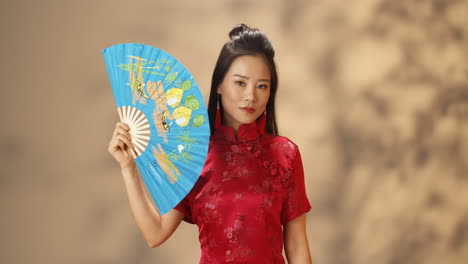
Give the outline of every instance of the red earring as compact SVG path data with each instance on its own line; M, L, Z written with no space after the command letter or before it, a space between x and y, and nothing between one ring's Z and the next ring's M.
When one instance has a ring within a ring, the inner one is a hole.
M257 132L258 130L260 134L263 134L265 130L266 122L267 117L266 114L266 109L265 112L258 118L257 123Z
M219 105L220 107L220 102L221 98L220 94L218 94L217 105L216 115L215 120L215 128L217 128L221 127L222 124L222 120L220 108Z

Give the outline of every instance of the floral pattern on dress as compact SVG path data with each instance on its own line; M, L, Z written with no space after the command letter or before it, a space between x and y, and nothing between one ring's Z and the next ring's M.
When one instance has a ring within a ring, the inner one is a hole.
M283 237L282 226L296 217L309 211L310 205L306 196L302 163L297 146L285 137L275 136L262 133L253 123L241 126L236 137L232 128L223 126L217 128L211 139L207 161L198 181L188 195L174 208L185 214L184 221L197 224L200 233L199 238L202 251L200 263L285 263L282 255L283 243Z

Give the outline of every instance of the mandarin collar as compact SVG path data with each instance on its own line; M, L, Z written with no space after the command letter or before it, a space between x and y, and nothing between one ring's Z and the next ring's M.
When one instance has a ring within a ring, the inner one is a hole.
M235 132L233 128L225 125L223 125L219 122L216 123L216 128L213 135L213 139L219 142L223 142L235 144L239 144L251 142L257 140L260 136L264 134L266 117L267 116L263 115L256 121L249 124L242 124L238 130L237 138L236 140ZM219 120L219 112L216 118Z

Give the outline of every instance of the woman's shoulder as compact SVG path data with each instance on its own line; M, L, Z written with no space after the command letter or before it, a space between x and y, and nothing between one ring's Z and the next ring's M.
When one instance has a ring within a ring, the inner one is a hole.
M296 155L299 150L298 146L291 140L288 138L284 136L275 135L269 134L265 134L264 137L264 142L272 152L277 153L283 154L287 157L291 159L294 159Z
M301 166L302 162L299 152L299 148L293 141L288 138L284 136L279 136L267 134L264 138L264 146L263 150L264 156L264 163L266 164L266 168L270 170L271 174L277 179L285 186L290 183L289 179L292 177L293 173L298 166Z
M264 134L264 141L273 144L284 145L284 146L296 148L297 149L298 147L294 142L287 137L283 136L276 135L270 134Z

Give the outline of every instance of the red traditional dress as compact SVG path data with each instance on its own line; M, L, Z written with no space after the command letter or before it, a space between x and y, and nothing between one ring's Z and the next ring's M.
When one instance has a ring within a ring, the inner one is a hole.
M199 227L199 240L202 248L200 264L234 263L285 263L282 255L283 239L282 225L309 211L311 207L306 195L302 162L298 147L287 138L264 133L264 125L254 123L239 127L237 140L232 127L222 126L217 128L210 141L208 156L200 177L190 192L175 208L184 214L184 220Z

